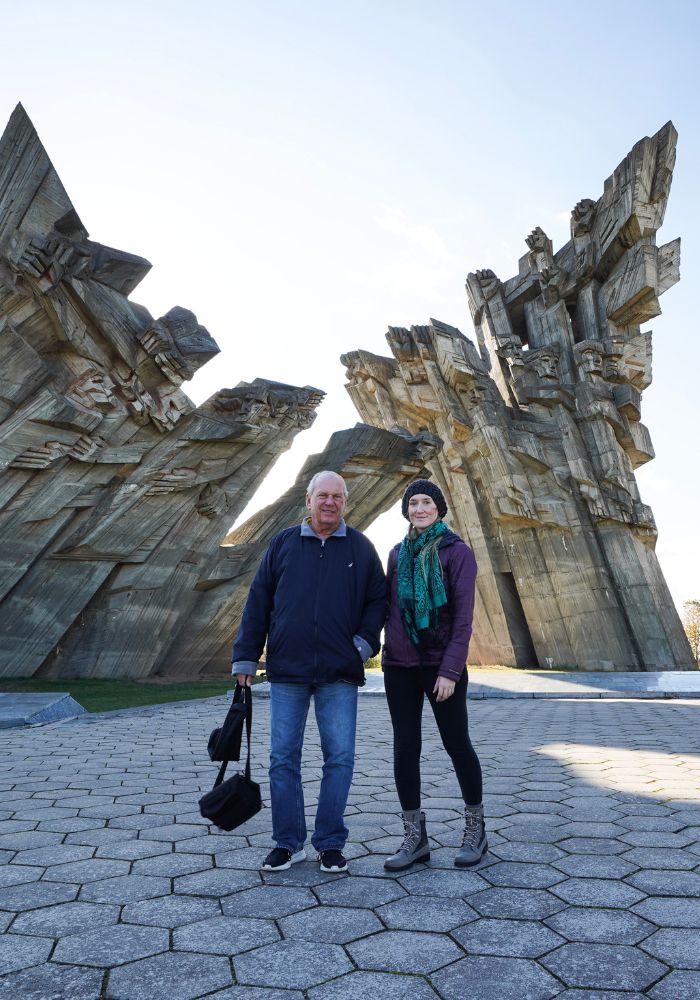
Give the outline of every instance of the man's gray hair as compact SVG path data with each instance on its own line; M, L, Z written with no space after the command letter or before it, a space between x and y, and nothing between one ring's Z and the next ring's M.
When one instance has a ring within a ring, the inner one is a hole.
M318 480L323 476L332 475L340 479L343 485L343 490L346 500L348 496L348 488L342 476L333 470L324 470L316 473L309 482L306 492L308 496L311 496Z

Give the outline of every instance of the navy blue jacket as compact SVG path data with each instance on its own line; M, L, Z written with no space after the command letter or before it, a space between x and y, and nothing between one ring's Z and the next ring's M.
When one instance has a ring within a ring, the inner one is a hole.
M331 536L324 541L313 535L303 535L298 524L277 534L270 542L251 586L233 651L233 662L258 662L267 639L266 670L268 678L273 681L316 683L344 680L364 685L363 659L352 641L356 634L368 643L374 655L379 651L379 637L384 621L386 593L385 575L373 545L362 533L349 527L345 536Z

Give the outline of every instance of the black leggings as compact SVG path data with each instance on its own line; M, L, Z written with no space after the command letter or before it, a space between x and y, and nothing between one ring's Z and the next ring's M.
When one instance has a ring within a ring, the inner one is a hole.
M418 809L421 803L420 783L421 725L424 695L429 699L444 747L453 763L464 801L471 805L482 802L482 775L479 759L469 739L466 697L467 693L467 678L464 672L456 685L453 695L443 702L437 703L433 690L437 677L437 668L416 668L386 667L384 671L385 688L394 734L394 773L401 809L407 811Z

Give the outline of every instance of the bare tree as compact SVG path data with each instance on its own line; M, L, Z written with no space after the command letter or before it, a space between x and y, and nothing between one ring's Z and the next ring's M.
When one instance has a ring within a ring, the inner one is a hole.
M700 600L690 600L683 603L683 625L690 644L693 655L700 668Z

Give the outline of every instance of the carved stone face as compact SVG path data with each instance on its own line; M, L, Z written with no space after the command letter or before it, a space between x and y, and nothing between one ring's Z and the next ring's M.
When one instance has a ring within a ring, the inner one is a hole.
M590 347L580 351L578 358L578 366L581 374L601 374L603 361L601 352L596 347Z
M553 352L547 352L539 353L531 359L531 364L540 378L554 380L558 379L558 368L559 358L557 354Z
M603 364L602 373L604 378L612 380L616 380L620 378L621 373L619 359L615 357L606 357Z

